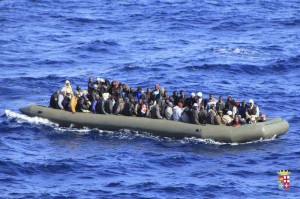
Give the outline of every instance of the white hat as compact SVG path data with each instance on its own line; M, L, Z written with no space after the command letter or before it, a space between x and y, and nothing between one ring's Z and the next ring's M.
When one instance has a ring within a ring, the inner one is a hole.
M249 103L254 104L254 100L252 98L251 100L250 98Z
M107 100L110 96L110 94L108 93L103 93L102 96L104 100Z
M231 116L232 115L232 111L228 110L230 111L227 111L227 115Z
M194 102L193 107L198 107L198 105L199 104L195 103Z
M197 95L198 97L202 97L202 92L198 92Z
M96 77L96 81L100 81L102 79L98 77L97 79Z
M191 96L195 96L195 93L193 92L192 91Z
M106 81L102 78L100 78L100 82L104 83Z
M70 82L71 81L67 80L65 82L66 85L67 83L70 84Z

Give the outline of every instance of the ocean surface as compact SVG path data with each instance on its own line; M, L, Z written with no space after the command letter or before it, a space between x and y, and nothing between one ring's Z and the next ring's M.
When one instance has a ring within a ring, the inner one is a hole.
M300 113L299 108L300 90L300 2L296 0L201 0L125 0L121 1L101 0L0 0L0 7L0 198L231 198L300 198ZM124 130L114 132L92 129L61 128L45 119L27 117L19 112L18 108L32 104L48 105L51 94L62 87L67 78L75 88L77 84L86 89L89 76L107 78L120 81L134 87L141 86L145 90L158 82L171 93L175 90L185 90L188 96L192 92L203 92L206 98L210 92L217 97L230 95L240 100L253 98L263 112L270 117L282 117L290 123L290 130L283 137L267 140L260 140L244 144L228 144L194 138L178 140ZM291 186L290 190L278 190L277 170L290 169Z

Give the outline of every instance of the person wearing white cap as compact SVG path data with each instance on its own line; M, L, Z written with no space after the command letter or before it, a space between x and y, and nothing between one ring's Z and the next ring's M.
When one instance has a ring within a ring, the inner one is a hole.
M200 110L203 105L205 108L206 104L206 99L203 98L203 96L202 92L198 92L197 95L196 102L198 106L197 109L198 107L198 111L200 111Z
M191 111L191 115L190 120L192 124L200 124L199 120L199 116L198 105L197 103L194 103L190 111Z
M249 105L247 109L246 110L246 121L249 123L254 123L256 122L256 118L258 118L259 114L259 109L257 105L255 103L254 105L254 100L252 99L249 100Z
M232 115L232 111L227 111L227 115L226 113L222 118L223 121L227 126L232 125L233 120Z
M196 93L192 92L190 98L187 98L185 102L185 105L189 107L190 108L192 108L193 104L197 102L196 97L195 99L195 94Z
M69 94L73 95L73 91L71 85L70 86L70 82L71 81L67 80L66 79L65 84L61 90L61 92L64 92L68 94L71 93Z

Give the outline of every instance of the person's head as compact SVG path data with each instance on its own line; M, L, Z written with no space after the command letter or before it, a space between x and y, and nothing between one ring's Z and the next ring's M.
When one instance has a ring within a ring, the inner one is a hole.
M195 93L193 91L191 94L191 98L195 98Z
M242 104L244 106L247 104L245 99L244 101L243 99Z
M254 100L252 99L249 100L249 105L252 106L254 105Z
M173 107L173 103L172 102L168 102L168 107Z
M233 115L232 111L228 110L230 111L227 111L227 115L231 116L232 118L232 113Z
M147 89L147 93L151 93L151 88L148 87Z
M240 103L237 99L234 103L234 106L238 107L240 104Z
M81 91L81 88L78 84L76 88L77 91Z
M211 100L215 97L214 96L213 94L209 94L210 101Z
M57 95L59 95L60 91L58 90L56 90L55 93Z
M260 114L259 120L262 122L266 121L267 117L266 114L262 113L263 114Z
M95 97L96 99L100 99L100 95L98 94L96 94Z
M218 113L222 118L223 115L223 111L221 110L219 110Z
M203 106L201 106L200 110L205 110L205 107Z
M132 86L130 89L130 92L134 92L134 88Z
M198 92L197 95L198 98L201 99L203 95L202 92Z
M160 95L161 94L164 94L165 90L164 87L161 87L159 90Z
M66 80L65 83L66 86L70 86L70 81L68 80Z
M158 90L159 88L159 84L157 82L155 85L155 90Z
M180 96L184 96L185 94L183 90L180 90Z
M97 90L98 89L98 85L96 84L94 84L93 87L94 90Z
M183 105L180 101L178 104L178 107L182 108Z
M137 91L140 92L142 92L142 87L138 87Z
M142 104L143 102L142 98L141 97L138 101L139 104Z
M231 101L232 100L232 96L230 94L227 98L227 101Z
M124 100L125 103L128 103L129 102L129 98L127 97L125 97Z
M176 89L174 92L173 90L173 95L176 96L178 96L178 91Z
M93 83L93 77L89 77L89 83Z
M222 96L219 96L219 102L222 102L223 98Z
M196 103L194 103L193 106L194 109L198 109L198 104Z

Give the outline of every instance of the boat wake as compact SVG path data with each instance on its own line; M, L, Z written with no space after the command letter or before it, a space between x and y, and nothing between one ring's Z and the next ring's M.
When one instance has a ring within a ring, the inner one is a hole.
M228 145L235 146L239 145L259 143L272 141L276 139L276 135L269 139L262 139L254 141L243 143L230 143L218 142L212 139L204 139L192 137L191 138L175 139L167 137L155 136L149 133L145 132L135 131L124 129L117 131L110 131L98 129L91 129L87 127L81 128L76 128L71 125L70 127L61 127L56 123L52 122L47 119L42 118L38 117L30 117L26 115L9 110L5 110L5 115L8 119L18 123L27 123L37 125L43 125L52 128L56 134L74 133L80 135L87 135L92 134L97 135L97 137L113 138L122 139L127 139L129 140L142 138L149 139L160 142L166 142L170 143L183 145L187 144L191 144L198 145L196 144L217 145Z

